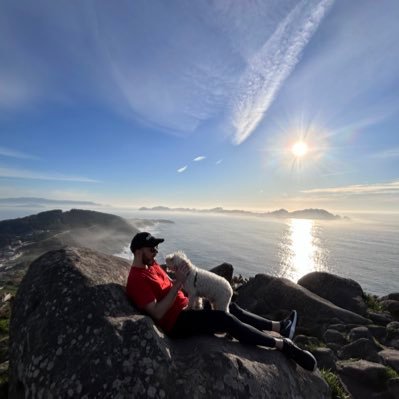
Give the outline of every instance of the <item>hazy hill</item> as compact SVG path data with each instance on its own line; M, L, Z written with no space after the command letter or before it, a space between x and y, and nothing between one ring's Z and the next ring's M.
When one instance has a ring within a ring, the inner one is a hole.
M157 206L152 208L142 207L138 209L142 211L168 211L189 212L212 213L235 215L247 215L263 217L284 218L312 219L319 220L332 220L341 219L341 217L333 214L323 209L307 209L294 211L290 212L284 209L280 209L272 212L254 212L242 210L227 210L219 207L208 209L182 208L170 208L163 206Z
M22 218L0 221L0 277L8 269L24 271L31 261L47 251L62 248L66 246L81 246L86 247L109 254L117 253L129 242L138 229L119 216L94 211L73 209L69 211L53 210Z
M23 240L32 239L32 236L51 234L63 232L67 230L92 227L96 226L100 229L111 229L121 233L131 234L133 227L120 217L114 215L86 210L73 209L64 213L62 210L54 210L42 212L35 215L15 219L0 221L0 247L17 238Z

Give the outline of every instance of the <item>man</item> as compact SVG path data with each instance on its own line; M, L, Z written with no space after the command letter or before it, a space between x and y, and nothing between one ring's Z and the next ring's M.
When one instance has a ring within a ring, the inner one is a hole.
M195 310L187 309L188 301L181 288L187 276L188 268L182 268L176 271L175 280L171 280L165 272L155 260L158 251L157 246L165 240L153 237L149 232L142 232L134 235L130 247L134 257L127 283L127 294L136 306L150 315L156 324L167 334L171 337L182 338L202 334L228 333L242 343L276 348L307 370L314 371L317 366L316 360L312 354L297 347L291 340L295 332L297 317L296 311L292 311L289 317L281 321L272 321L251 313L242 309L236 303L231 303L229 309L230 313L211 309ZM278 332L282 337L276 338L266 334L264 330Z

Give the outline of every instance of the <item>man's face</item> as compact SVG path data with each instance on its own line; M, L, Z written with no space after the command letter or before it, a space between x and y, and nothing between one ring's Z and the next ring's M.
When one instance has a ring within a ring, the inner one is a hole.
M146 247L142 248L142 259L143 263L149 266L153 265L155 260L155 256L156 256L158 252L158 248L156 247Z

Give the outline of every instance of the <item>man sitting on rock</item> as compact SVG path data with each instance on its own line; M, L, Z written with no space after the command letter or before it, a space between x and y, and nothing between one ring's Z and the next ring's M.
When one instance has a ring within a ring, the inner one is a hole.
M202 334L227 333L242 343L276 348L305 369L313 371L317 368L316 358L309 352L301 349L291 341L295 331L297 319L296 310L292 311L289 317L281 321L272 321L251 313L242 309L236 303L231 303L229 309L230 313L224 311L211 309L193 310L187 309L188 300L181 288L187 276L188 269L182 268L176 271L174 282L170 279L166 273L154 259L158 251L157 246L165 240L153 237L150 233L142 232L134 235L130 247L134 257L127 284L127 294L136 306L150 315L156 324L168 335L173 338L182 338ZM274 338L263 331L273 331L279 333L283 338Z

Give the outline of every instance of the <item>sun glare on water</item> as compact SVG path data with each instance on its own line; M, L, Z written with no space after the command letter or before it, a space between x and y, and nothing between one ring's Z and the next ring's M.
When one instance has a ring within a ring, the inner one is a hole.
M291 147L291 151L294 156L298 158L301 158L305 156L308 152L308 146L305 142L301 141L298 141Z
M296 219L290 219L286 233L282 240L281 253L282 276L290 279L295 282L301 277L311 272L325 270L325 261L327 253L319 244L316 234L316 228L314 220Z

